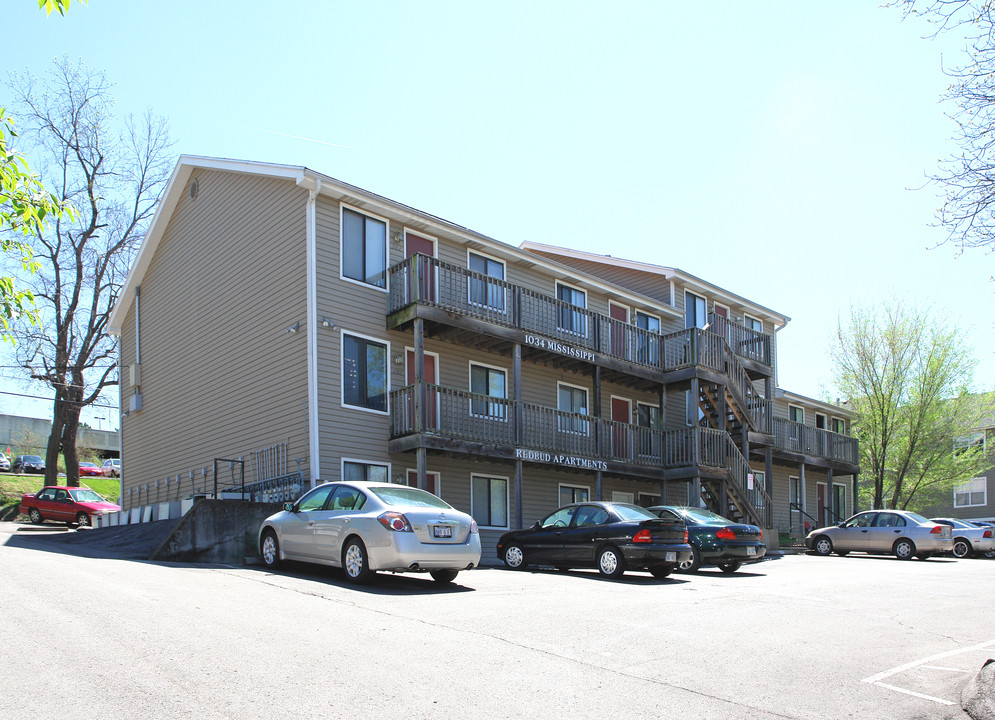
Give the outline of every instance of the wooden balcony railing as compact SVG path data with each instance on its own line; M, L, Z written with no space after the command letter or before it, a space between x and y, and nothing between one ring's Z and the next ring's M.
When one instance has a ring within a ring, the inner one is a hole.
M770 337L728 321L717 327L721 333L692 328L664 335L638 327L508 282L417 253L389 269L389 313L395 313L413 304L435 307L464 316L535 334L545 340L554 340L576 349L588 350L638 365L665 372L696 365L724 372L726 347L754 361L763 356L770 365Z
M508 445L547 453L580 457L593 460L607 460L647 467L676 468L703 466L727 470L741 497L745 497L759 513L770 512L770 499L763 488L749 482L750 467L729 434L711 428L693 427L668 431L639 426L471 392L424 383L418 383L390 392L391 440L420 432L473 442Z
M790 452L814 456L855 465L859 464L857 439L825 430L811 427L781 418L774 418L774 447Z
M765 333L748 328L741 324L722 316L712 313L708 315L709 329L724 338L734 353L739 356L768 366L772 366L772 343L771 336Z

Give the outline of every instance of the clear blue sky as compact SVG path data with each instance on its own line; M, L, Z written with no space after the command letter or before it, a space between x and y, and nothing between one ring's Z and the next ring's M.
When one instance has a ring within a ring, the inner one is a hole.
M93 0L85 7L74 2L66 18L44 16L34 0L5 0L0 67L43 71L62 53L109 73L121 114L151 109L168 117L177 152L304 165L514 244L531 240L677 267L792 317L779 339L779 385L816 398L828 391L830 368L825 352L838 317L854 303L874 304L893 294L938 304L977 349L979 387L995 386L994 257L978 250L957 259L949 245L931 250L946 234L930 225L938 201L936 189L913 190L950 150L954 128L938 101L948 82L940 68L960 60L958 38L924 39L926 27L870 2L568 2L148 2ZM0 395L2 411L47 416L50 407ZM0 105L9 101L7 85L0 85Z

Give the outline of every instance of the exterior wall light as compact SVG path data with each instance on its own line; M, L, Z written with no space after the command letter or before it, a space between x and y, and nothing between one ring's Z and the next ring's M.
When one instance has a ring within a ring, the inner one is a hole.
M289 334L293 335L294 334L298 331L299 327L299 322L298 322L286 328L286 333Z

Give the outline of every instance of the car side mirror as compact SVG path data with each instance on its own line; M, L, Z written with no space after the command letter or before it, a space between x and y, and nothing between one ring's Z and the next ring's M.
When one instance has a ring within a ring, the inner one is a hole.
M537 521L533 524L532 529L539 529L541 528L540 521Z
M288 512L295 512L295 510L294 503L290 502L286 502L283 506L283 509Z

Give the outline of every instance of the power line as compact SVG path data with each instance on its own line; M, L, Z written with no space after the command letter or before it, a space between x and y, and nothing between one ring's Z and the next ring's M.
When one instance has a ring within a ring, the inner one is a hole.
M12 392L8 391L0 391L0 394L26 398L37 400L42 400L50 402L54 402L54 398L42 396L38 396ZM94 402L84 406L85 407L102 407L106 408L117 409L119 405L114 405Z

